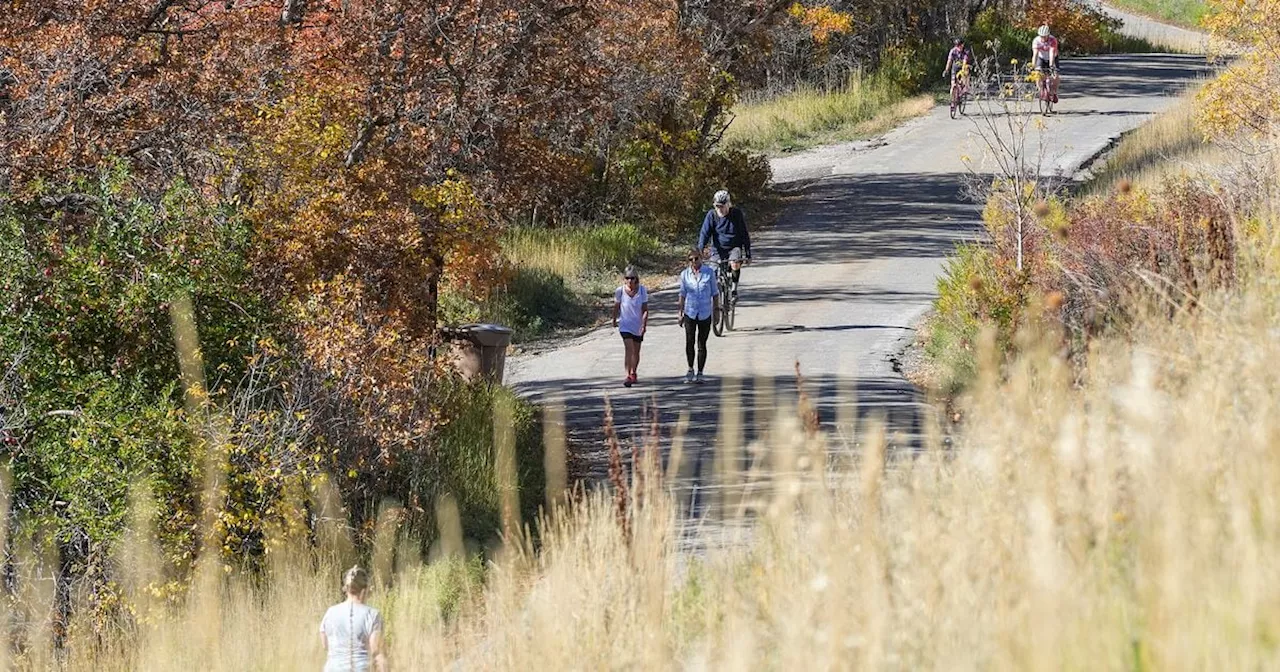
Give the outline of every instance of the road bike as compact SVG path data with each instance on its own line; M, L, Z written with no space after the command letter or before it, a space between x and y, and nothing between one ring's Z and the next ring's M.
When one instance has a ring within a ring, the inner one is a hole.
M735 288L732 278L731 264L727 261L713 262L717 268L717 289L719 297L719 307L713 312L712 321L713 333L718 337L724 336L726 332L733 330L734 326L737 299L733 292Z
M965 63L953 79L950 92L951 96L950 103L950 117L954 119L965 114L965 106L969 96L970 74L969 64Z
M1041 114L1047 116L1053 113L1053 107L1055 103L1056 91L1056 82L1058 77L1057 68L1052 68L1047 71L1037 68L1034 73L1037 90L1037 97Z

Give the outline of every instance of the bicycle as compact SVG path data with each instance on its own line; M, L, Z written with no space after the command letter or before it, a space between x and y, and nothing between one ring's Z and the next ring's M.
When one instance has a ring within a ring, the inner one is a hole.
M959 71L953 79L951 87L950 116L953 119L966 115L964 111L966 102L969 95L969 84L970 70L967 62L961 66Z
M718 308L713 312L712 319L713 333L718 337L723 337L726 331L732 331L734 327L737 300L733 293L734 288L731 273L730 263L726 261L713 262L717 267L717 290L720 298Z
M1039 108L1042 115L1047 116L1053 113L1053 106L1055 102L1056 92L1056 86L1053 84L1058 77L1057 68L1049 68L1047 76L1044 69L1036 68L1034 72L1037 89L1037 96L1039 103Z

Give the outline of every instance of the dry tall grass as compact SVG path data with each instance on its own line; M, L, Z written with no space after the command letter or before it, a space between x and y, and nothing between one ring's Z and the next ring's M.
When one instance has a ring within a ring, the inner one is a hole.
M854 74L841 89L829 92L806 86L788 94L765 100L743 102L733 109L734 118L725 135L725 141L731 145L767 152L785 151L812 146L826 142L845 141L869 137L888 130L905 120L926 113L935 105L932 95L904 96L900 86L883 77L864 77Z
M1200 87L1196 86L1184 93L1176 104L1124 136L1088 188L1091 193L1105 192L1124 180L1137 187L1148 189L1156 187L1169 177L1196 174L1204 167L1220 165L1225 157L1223 149L1206 141L1203 132L1197 128L1195 95Z

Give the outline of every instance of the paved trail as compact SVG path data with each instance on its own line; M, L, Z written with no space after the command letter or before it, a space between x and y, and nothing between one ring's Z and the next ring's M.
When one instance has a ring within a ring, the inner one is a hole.
M723 398L739 399L744 439L756 439L761 425L753 408L796 397L795 365L798 361L824 425L837 429L837 408L856 397L858 415L885 415L899 445L913 444L929 411L917 391L896 372L891 360L913 335L913 327L930 306L945 257L957 243L979 236L978 206L961 198L967 176L961 155L982 163L983 147L973 120L951 120L943 106L873 142L850 143L774 160L775 179L799 188L799 196L775 228L752 239L757 262L745 269L736 330L724 338L712 338L706 386L681 385L684 369L683 332L676 325L676 297L670 290L651 297L652 317L642 356L640 385L622 388L622 344L616 332L604 328L553 351L508 361L506 382L534 401L564 404L576 472L590 479L603 479L607 468L602 431L604 399L610 398L621 438L638 441L651 426L647 406L655 410L664 448L668 448L679 413L687 410L692 420L684 445L683 484L695 510L713 485L712 463ZM1060 114L1047 119L1047 170L1069 175L1119 136L1161 109L1191 79L1206 72L1203 57L1163 55L1127 55L1065 60Z

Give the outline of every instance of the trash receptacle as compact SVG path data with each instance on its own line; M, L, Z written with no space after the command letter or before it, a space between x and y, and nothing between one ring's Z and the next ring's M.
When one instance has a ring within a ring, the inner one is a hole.
M472 323L444 329L445 336L453 342L454 358L460 372L465 379L471 380L479 376L502 383L506 352L511 340L513 332L510 328L494 324Z

